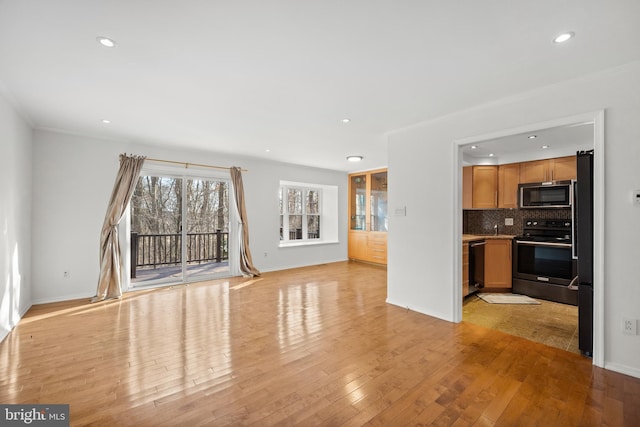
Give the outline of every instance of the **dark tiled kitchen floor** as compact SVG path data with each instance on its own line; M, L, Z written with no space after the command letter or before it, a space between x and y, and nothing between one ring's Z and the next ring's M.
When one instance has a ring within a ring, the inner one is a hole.
M497 330L568 351L579 354L578 341L578 308L574 306L537 299L542 304L536 305L512 304L490 304L482 300L475 295L471 295L464 300L463 307L463 321Z

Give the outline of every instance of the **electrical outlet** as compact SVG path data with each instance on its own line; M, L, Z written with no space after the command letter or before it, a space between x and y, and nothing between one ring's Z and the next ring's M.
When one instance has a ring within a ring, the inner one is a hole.
M508 226L513 226L514 224L514 219L512 218L505 218L505 225Z
M623 333L629 335L637 335L637 320L635 319L623 318Z
M69 277L70 279L70 272L69 270L65 270L63 273L63 277L68 279Z

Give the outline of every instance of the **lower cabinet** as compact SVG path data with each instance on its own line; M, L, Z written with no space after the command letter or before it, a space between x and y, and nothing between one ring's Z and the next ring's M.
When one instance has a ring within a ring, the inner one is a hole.
M485 289L507 289L512 287L512 240L506 239L487 239L485 249L485 281L484 285Z
M469 294L469 243L463 243L462 246L462 288L463 286L462 294L463 298Z
M348 248L348 256L351 259L387 265L387 234L384 232L364 232L352 231L349 233Z

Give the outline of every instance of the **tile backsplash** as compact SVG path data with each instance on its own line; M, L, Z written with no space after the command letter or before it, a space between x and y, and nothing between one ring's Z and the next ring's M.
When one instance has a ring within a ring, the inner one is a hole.
M523 226L523 219L571 219L571 208L554 209L489 209L467 210L463 210L463 233L468 234L494 234L494 226L498 224L498 234L521 235ZM505 218L513 218L513 226L505 226Z

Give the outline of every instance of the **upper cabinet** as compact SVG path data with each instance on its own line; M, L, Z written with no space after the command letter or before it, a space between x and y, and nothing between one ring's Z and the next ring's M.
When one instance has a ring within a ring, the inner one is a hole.
M370 182L371 182L370 199L370 231L387 232L388 228L387 177L387 172L385 169L384 171L372 172Z
M513 164L506 164L498 166L498 208L518 208L518 187L520 175L520 165L518 162Z
M541 160L520 163L520 183L542 182L564 180L576 179L576 156L568 156L566 157L556 158Z
M468 166L463 168L463 209L473 209L473 166Z
M498 166L473 166L472 173L472 180L473 184L472 195L472 202L473 208L481 208L488 209L497 207L498 199Z
M386 264L386 233L388 229L388 204L387 169L382 169L349 175L349 227L348 254L349 258L381 264Z
M358 174L350 175L349 190L349 198L350 202L349 206L350 224L350 230L366 230L367 206L367 190L368 174L364 173L362 174Z
M501 165L497 166L489 165L463 167L463 209L518 208L518 185L523 183L555 181L576 179L576 156L571 156L565 157Z
M558 181L563 180L573 180L577 179L577 169L576 156L568 156L564 157L551 159L553 165L552 168L552 180Z

